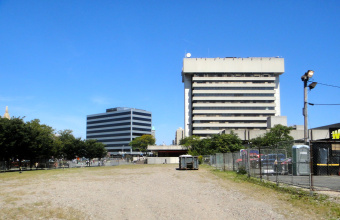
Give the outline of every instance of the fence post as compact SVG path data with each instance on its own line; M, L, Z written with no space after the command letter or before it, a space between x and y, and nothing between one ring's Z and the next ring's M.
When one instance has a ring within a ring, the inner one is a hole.
M310 141L309 145L310 149L310 179L309 177L310 181L310 196L313 196L313 173L312 175L313 169L313 153L312 148L312 144Z
M259 165L260 179L262 182L262 167L261 160L262 158L261 153L261 149L259 146Z
M277 169L275 170L276 176L276 182L277 186L279 186L278 175L279 165L279 163L278 152L279 154L278 149L278 144L276 144L276 161L275 159L276 162L276 166L274 161L274 167Z
M225 153L221 154L223 155L223 171L225 171Z
M250 149L248 146L247 153L247 162L248 174L248 178L250 178Z
M232 153L232 170L235 171L236 171L235 166L235 160L234 153Z

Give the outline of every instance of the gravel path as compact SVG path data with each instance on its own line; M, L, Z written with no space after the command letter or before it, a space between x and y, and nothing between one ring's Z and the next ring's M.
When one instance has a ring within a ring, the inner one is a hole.
M87 172L71 172L67 169L54 175L36 177L35 181L29 181L24 184L18 184L17 180L0 182L1 195L11 195L19 194L21 199L14 202L12 206L24 206L28 204L48 204L49 207L64 208L70 207L74 210L81 212L85 219L145 219L149 220L158 219L273 219L294 219L295 215L285 213L279 210L279 203L270 198L266 199L256 197L238 189L237 184L224 181L221 185L221 180L204 169L196 171L178 171L175 165L142 166L136 165L130 166L98 169L94 168L78 168ZM10 208L11 204L0 198L0 207ZM9 187L16 184L15 188ZM296 216L296 220L302 217Z

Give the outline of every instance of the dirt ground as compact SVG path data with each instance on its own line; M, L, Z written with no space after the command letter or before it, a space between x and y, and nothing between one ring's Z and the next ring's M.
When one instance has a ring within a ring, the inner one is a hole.
M137 219L145 219L149 220L158 219L260 219L321 219L303 210L298 210L284 201L276 198L274 194L269 194L256 190L256 186L249 188L245 188L234 182L219 179L204 168L197 171L184 171L176 170L177 165L131 165L118 167L84 168L66 169L62 171L58 170L44 174L34 175L30 173L41 171L27 171L28 176L24 177L25 173L19 174L21 178L0 179L0 219Z

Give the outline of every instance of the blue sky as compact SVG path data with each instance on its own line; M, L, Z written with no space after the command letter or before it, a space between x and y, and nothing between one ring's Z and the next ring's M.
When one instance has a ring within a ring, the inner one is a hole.
M181 74L183 58L186 52L190 52L193 57L274 57L279 56L285 58L285 73L280 77L281 89L281 115L288 117L288 125L302 125L303 87L301 76L309 69L316 71L312 80L329 85L340 86L339 72L340 68L340 0L323 1L319 0L297 1L257 1L251 0L225 1L176 1L114 1L60 0L56 1L30 0L0 0L0 114L3 115L7 105L11 116L21 117L25 116L25 120L40 119L42 124L46 124L58 130L71 129L76 137L86 138L86 115L106 112L106 108L121 107L131 107L151 111L156 132L156 144L170 144L174 137L176 129L184 125L184 92ZM339 105L316 105L309 107L309 127L311 128L340 122ZM340 104L338 96L339 88L319 85L308 94L309 102L317 104Z

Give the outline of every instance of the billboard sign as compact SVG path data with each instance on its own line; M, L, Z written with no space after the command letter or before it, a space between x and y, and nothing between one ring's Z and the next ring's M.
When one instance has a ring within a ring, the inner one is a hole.
M329 128L330 139L333 140L340 140L340 129L338 128Z

